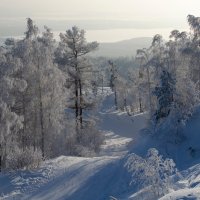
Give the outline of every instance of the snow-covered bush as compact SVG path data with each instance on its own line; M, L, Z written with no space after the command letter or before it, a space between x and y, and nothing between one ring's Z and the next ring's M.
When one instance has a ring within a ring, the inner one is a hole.
M86 146L75 144L76 145L72 148L74 149L73 155L83 157L92 157L96 155L97 154L93 151L92 151Z
M100 151L100 147L103 143L104 139L104 134L103 134L97 129L95 121L91 120L87 121L84 121L84 125L83 125L82 129L79 130L78 134L74 131L75 127L73 120L70 120L71 123L66 126L66 130L63 133L63 137L61 138L59 137L57 141L56 139L56 144L60 143L60 148L57 148L58 151L53 156L53 157L61 155L69 155L74 156L89 157L94 156Z
M149 149L147 154L145 158L143 158L133 153L129 155L125 164L125 168L130 172L132 176L132 180L130 184L134 184L136 186L140 188L143 188L148 186L151 187L151 190L157 198L158 197L164 195L168 190L170 186L170 176L176 173L177 173L177 171L175 167L175 164L173 160L168 158L164 159L158 152L156 149L152 148L153 149Z
M176 89L176 93L174 96L174 109L176 113L177 120L184 122L188 120L192 115L194 112L196 108L199 103L199 92L197 92L197 85L192 81L191 81L189 77L185 76L186 77L177 77Z
M0 148L1 153L0 156L1 161L0 165L0 169L2 168L6 168L7 157L9 154L9 153L13 151L13 149L16 144L15 139L17 136L18 131L22 128L22 121L23 119L10 110L10 109L6 103L2 101L1 97L0 99Z
M83 128L79 134L80 134L78 137L78 143L76 146L77 154L80 156L88 156L99 152L100 151L100 147L103 143L104 139L103 134L96 128L94 123L91 121L87 123L87 125ZM81 148L81 152L80 150Z
M42 154L41 150L37 149L33 150L35 149L32 147L26 148L23 150L17 147L16 147L14 151L8 155L7 160L7 168L15 170L16 169L20 169L24 168L29 169L38 167L40 163L42 160Z

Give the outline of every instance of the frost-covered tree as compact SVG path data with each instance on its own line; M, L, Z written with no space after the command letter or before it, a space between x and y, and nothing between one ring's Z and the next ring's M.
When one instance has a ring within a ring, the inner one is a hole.
M45 27L45 31L43 32L42 36L37 38L37 42L36 46L34 46L36 53L34 56L36 56L36 63L37 69L36 73L38 80L38 97L39 117L39 121L41 132L41 146L43 157L45 152L49 157L53 153L55 147L54 141L61 133L64 127L64 110L66 106L66 90L64 86L65 82L65 77L61 70L57 66L54 62L54 50L55 40L53 39L53 35L49 28Z
M139 81L138 87L139 85L140 89L139 93L140 104L140 108L143 108L142 107L142 99L144 95L148 95L148 100L146 96L146 100L145 104L147 104L147 108L152 114L153 104L152 89L153 85L152 80L152 65L154 68L154 62L155 58L152 58L152 53L150 47L149 49L143 48L144 49L139 49L137 50L136 59L139 63L139 68L140 68L138 77ZM141 110L143 109L139 109Z
M190 75L195 84L198 86L198 90L200 91L200 53L199 45L200 41L200 18L192 15L188 15L188 21L191 31L190 41L188 41L187 45L183 51L184 53L184 55L189 55L190 57L190 61L189 65Z
M74 93L72 99L73 97L74 105L70 107L75 110L76 123L77 128L80 128L82 126L83 118L83 110L85 109L86 103L84 100L83 87L84 83L83 76L88 73L90 74L92 71L91 67L85 60L85 55L96 49L98 47L98 43L96 42L87 43L85 37L85 30L81 30L77 27L75 26L71 29L67 30L65 34L60 33L60 37L61 41L58 49L56 53L57 57L56 59L59 64L63 66L64 70L66 70L69 78L67 81L68 83L68 87L71 87Z
M74 119L75 123L75 131L77 143L78 146L83 146L87 147L86 143L82 142L87 138L90 131L95 129L91 128L91 126L95 126L94 120L91 124L91 119L95 119L90 111L95 107L96 99L96 91L95 87L96 83L95 78L92 77L95 73L96 70L86 55L95 50L98 46L98 42L87 42L85 36L85 31L75 26L71 29L67 30L65 34L60 33L60 42L56 52L56 59L55 59L59 66L65 74L66 78L66 86L70 94L70 98L67 99L67 106L68 110L72 109L75 115ZM94 136L90 135L90 139L97 136L96 131L93 131L93 135ZM92 143L94 142L90 141ZM77 153L80 154L80 152Z
M134 79L135 88L136 86L137 103L137 107L140 113L141 112L146 112L152 113L155 106L155 102L154 98L152 94L152 90L153 90L155 83L154 84L153 74L154 76L152 68L150 66L149 71L150 79L148 79L152 81L148 81L146 70L142 68L135 69L134 72L133 76L135 80Z
M6 168L7 166L7 160L9 156L14 150L15 153L15 147L17 144L17 134L20 129L22 129L23 125L22 124L22 120L16 113L12 112L6 103L2 101L2 98L0 101L0 128L1 126L0 135L0 143L1 151L0 160L1 158L0 164L1 162L0 168Z
M21 61L22 65L19 71L15 75L17 78L21 77L26 81L27 85L25 90L15 94L16 101L14 108L19 115L24 117L23 128L21 132L21 144L23 149L30 146L33 146L34 150L41 149L43 156L52 156L56 147L54 144L55 140L63 130L64 126L64 109L66 105L65 99L66 99L65 79L63 74L54 62L54 58L55 40L53 39L53 35L49 28L45 27L45 31L39 37L38 32L38 28L34 25L32 19L27 19L27 30L25 39L17 41L15 44L10 46L10 50L13 55Z
M154 197L157 198L167 193L170 188L170 176L177 173L177 169L175 168L175 164L173 160L168 158L164 159L158 152L156 149L149 149L147 154L145 158L143 158L133 153L129 155L128 156L125 165L126 169L131 173L132 179L131 184L141 189L148 186L150 187L150 191L154 193Z
M128 90L127 101L129 106L132 113L137 112L143 113L142 112L146 109L144 108L145 102L144 103L145 96L142 94L146 93L144 91L142 76L140 76L140 69L133 69L135 68L128 70L128 77L127 81L128 87L127 86Z
M139 62L140 69L139 73L139 77L142 77L140 87L142 92L142 96L149 105L146 110L150 112L151 119L156 123L153 132L157 132L161 134L162 130L167 135L174 133L173 135L179 135L179 129L192 114L199 101L199 78L198 43L198 18L189 15L188 20L191 27L192 33L180 32L177 30L173 30L170 35L170 40L165 43L160 35L155 35L151 46L146 50L139 50L136 57ZM149 73L144 72L148 66ZM190 96L192 100L188 100Z
M111 61L109 59L108 63L110 67L110 87L111 89L114 93L114 97L115 109L118 110L118 97L117 84L119 76L116 65Z
M160 85L156 86L154 92L153 90L153 94L156 96L158 103L158 107L154 115L155 115L155 120L157 121L168 116L172 108L174 99L175 87L176 82L172 75L167 71L163 70L163 71L160 78Z
M21 65L20 61L19 60L14 58L10 53L6 51L5 52L3 48L0 48L0 104L0 128L1 126L0 133L0 154L1 164L0 168L6 168L7 166L7 159L11 152L15 150L15 146L18 145L18 138L19 138L18 134L19 130L23 127L22 123L23 121L23 117L21 117L14 112L13 107L15 103L15 96L14 94L19 91L23 91L26 87L26 83L21 79L15 78L14 73L16 73L19 69Z

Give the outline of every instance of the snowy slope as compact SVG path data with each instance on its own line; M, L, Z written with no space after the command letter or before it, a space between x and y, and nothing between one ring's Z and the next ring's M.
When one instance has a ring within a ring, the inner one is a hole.
M178 190L173 191L161 198L159 199L162 200L182 200L180 199L187 200L200 200L200 164L198 164L182 172L183 176L183 178L174 185L180 186L176 189Z
M174 181L173 186L172 184L169 193L159 199L160 200L200 200L200 164L198 164L184 171L180 172L182 176L179 181ZM146 187L130 195L128 195L122 200L128 200L126 199L133 200L159 200L153 195L152 190L150 187Z
M140 134L139 140L135 144L130 151L141 155L142 157L149 148L154 148L158 149L161 154L174 160L181 176L179 180L174 180L171 186L169 194L168 194L158 200L200 200L200 149L199 145L200 137L200 122L199 124L200 118L200 111L198 108L189 121L184 126L181 131L182 137L182 141L175 143L159 140L150 136L144 134ZM126 197L125 199L138 200L156 200L155 197L151 197L151 191L148 187L143 189L133 194Z
M112 104L113 98L111 93L108 88L106 91L105 100L100 110L99 114L100 122L99 127L105 135L105 143L102 145L100 154L96 157L88 158L63 156L44 162L39 169L32 171L20 171L4 175L0 175L0 199L8 200L13 199L24 199L29 200L34 199L45 200L49 199L62 200L81 200L79 199L88 200L98 200L109 199L110 196L121 196L121 194L126 194L130 177L126 177L126 173L123 168L123 158L125 154L127 154L130 143L134 142L134 135L141 129L145 127L146 115L138 115L130 117L125 113L115 112L112 107L113 103Z
M148 115L145 113L129 116L124 112L116 112L113 107L113 95L109 89L105 88L104 99L103 103L99 109L99 128L105 136L105 143L101 146L101 151L98 156L90 158L75 157L63 156L50 160L44 162L39 169L32 171L21 171L5 174L0 174L0 200L20 199L27 200L77 200L110 200L112 196L120 200L158 200L154 197L150 187L147 187L140 190L129 185L131 178L124 167L126 156L129 151L142 155L146 153L148 149L154 147L158 149L164 156L171 157L175 160L181 175L179 179L175 178L168 194L159 199L162 200L200 200L200 164L199 147L200 113L198 110L183 129L184 139L180 144L170 144L156 143L154 138L141 133L146 126ZM192 155L188 150L189 146L196 150Z
M7 185L2 189L1 193L7 190L8 194L2 199L12 199L11 193L17 199L67 199L77 200L82 198L83 196L85 200L95 199L106 199L112 195L116 195L126 190L126 187L121 187L126 180L123 180L121 160L123 155L127 153L127 145L132 139L130 138L122 137L111 132L106 132L106 140L99 157L90 158L70 157L63 156L46 162L42 165L40 169L34 172L19 172L15 174L11 174L6 176ZM1 176L0 181L5 183ZM11 181L13 186L10 189Z

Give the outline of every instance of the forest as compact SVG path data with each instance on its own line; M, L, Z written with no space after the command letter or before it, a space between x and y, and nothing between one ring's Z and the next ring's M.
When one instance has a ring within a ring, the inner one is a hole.
M143 131L141 137L149 137L157 144L165 144L169 143L173 146L180 146L186 139L183 130L199 108L200 102L200 18L189 14L187 20L190 32L182 32L178 30L171 30L168 41L158 34L153 37L151 45L137 50L136 55L130 58L122 57L117 58L105 57L92 57L91 53L98 50L99 42L87 42L86 31L75 26L59 34L60 40L56 40L50 27L44 26L42 33L31 18L27 18L27 26L23 38L18 39L8 38L0 48L0 171L4 173L20 170L33 170L39 168L45 161L63 156L68 156L92 158L97 157L101 151L102 146L105 145L106 137L100 127L99 110L106 96L105 91L109 90L113 97L111 101L113 112L124 113L128 119L143 114L147 115L147 125ZM132 154L128 156L124 166L133 178L130 183L140 185L161 188L163 191L154 190L155 199L168 193L169 176L177 173L176 162L168 153L160 158L158 150L149 148L145 158ZM192 158L200 151L194 146L188 146L187 150ZM159 168L156 172L148 169L155 167ZM143 170L142 176L140 170Z

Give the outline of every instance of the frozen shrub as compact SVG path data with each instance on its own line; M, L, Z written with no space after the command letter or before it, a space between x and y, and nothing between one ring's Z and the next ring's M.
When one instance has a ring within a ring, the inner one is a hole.
M100 147L103 143L104 138L102 133L98 130L96 128L93 123L89 123L85 128L81 130L78 140L79 140L79 145L84 147L88 149L88 151L93 151L91 152L98 153L100 151Z
M90 150L88 147L80 145L76 145L74 146L74 150L73 154L77 156L84 157L91 157L95 156L96 153L95 152Z
M167 159L163 159L156 149L152 148L153 149L149 149L147 154L145 158L143 158L135 154L134 153L129 155L125 164L126 169L132 174L132 180L130 184L132 184L136 185L140 188L145 188L143 187L150 186L151 190L155 195L157 197L161 196L166 193L170 185L170 176L176 173L177 172L174 161L171 159L165 158Z
M7 168L10 169L20 169L24 168L29 169L38 167L40 163L42 160L42 155L41 151L37 149L35 151L33 147L27 148L26 148L23 150L17 147L13 152L8 155L7 160Z
M84 134L82 137L82 141L81 142L83 146L88 147L88 149L93 151L97 153L100 151L100 146L103 142L103 137L101 137L100 132L96 130L96 131L91 132L93 131L86 133L88 134Z

